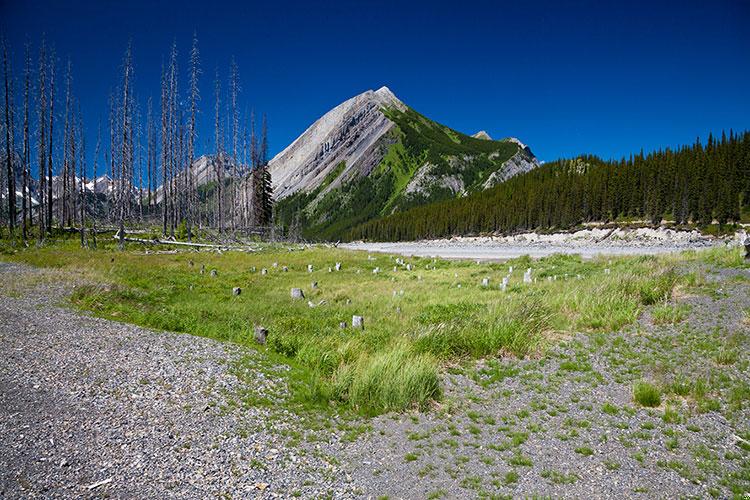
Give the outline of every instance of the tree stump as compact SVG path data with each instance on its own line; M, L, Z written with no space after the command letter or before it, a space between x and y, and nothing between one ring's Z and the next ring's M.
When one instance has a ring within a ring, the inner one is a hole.
M266 339L268 334L268 330L265 328L261 326L256 326L254 330L254 336L255 340L257 343L262 345L266 343Z
M364 329L364 321L363 317L355 315L353 315L352 318L352 328L359 329Z

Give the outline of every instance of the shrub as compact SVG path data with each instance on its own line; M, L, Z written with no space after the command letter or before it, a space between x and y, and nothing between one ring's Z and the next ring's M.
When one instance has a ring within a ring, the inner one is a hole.
M638 381L633 388L633 393L635 401L641 405L647 407L658 407L661 403L661 392L656 386L646 381Z

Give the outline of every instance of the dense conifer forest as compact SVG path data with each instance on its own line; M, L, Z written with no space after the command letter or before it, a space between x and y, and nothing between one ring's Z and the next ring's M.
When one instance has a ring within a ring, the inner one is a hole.
M488 190L465 197L453 199L410 209L357 226L344 235L347 239L408 240L485 233L507 233L540 229L568 229L587 222L647 221L654 224L669 221L679 224L705 225L735 223L747 217L750 207L750 132L736 134L731 132L718 138L710 135L704 145L700 140L676 150L664 149L645 155L641 153L619 161L605 161L593 156L551 162Z

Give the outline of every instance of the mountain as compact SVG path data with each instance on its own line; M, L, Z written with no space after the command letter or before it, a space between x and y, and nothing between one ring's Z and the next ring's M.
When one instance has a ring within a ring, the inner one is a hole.
M468 136L431 120L404 104L386 86L375 91L369 90L338 105L315 122L285 149L270 161L269 166L274 185L277 217L284 226L301 228L304 236L319 239L338 238L355 225L426 203L463 196L492 187L518 174L536 168L539 164L530 149L515 138L493 141L486 132L479 137Z

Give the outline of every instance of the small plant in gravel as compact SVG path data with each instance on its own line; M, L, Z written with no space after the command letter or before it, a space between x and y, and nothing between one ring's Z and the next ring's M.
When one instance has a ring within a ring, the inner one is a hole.
M662 416L662 420L666 423L671 424L676 423L680 423L682 420L680 413L673 407L671 405L667 405L664 412Z
M739 357L739 352L737 348L732 346L725 346L720 347L714 358L715 362L720 365L730 365L736 363Z
M507 485L517 483L519 476L518 472L514 471L516 470L511 470L506 473L503 479L503 482Z
M514 466L524 466L531 467L533 464L532 460L528 457L524 455L519 451L516 452L512 457L508 459L508 464Z
M573 473L568 474L554 470L544 470L539 474L544 478L548 479L554 484L572 484L576 482L579 478L579 476Z
M482 479L478 476L466 476L460 483L461 487L468 489L472 489L477 490L481 485Z
M618 470L621 468L621 463L613 460L606 460L603 462L606 469L611 471Z
M574 451L579 454L587 457L593 455L594 451L589 447L583 446L581 447L577 447Z
M415 461L419 459L419 455L416 453L410 452L405 455L405 461L407 462L411 462Z
M606 402L602 407L602 411L607 414L610 415L614 416L619 414L619 409L615 406L608 402Z
M641 405L647 407L658 407L661 403L661 391L652 383L642 380L633 385L633 392L634 400Z

